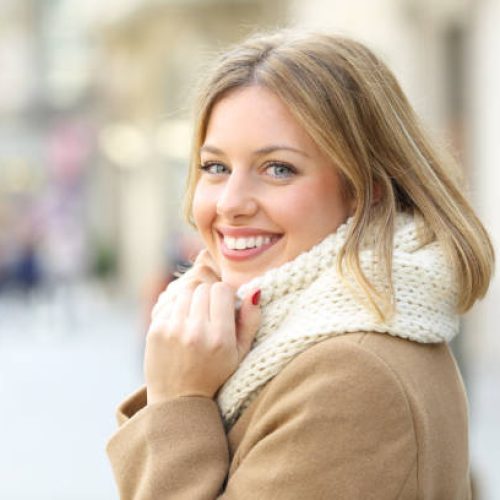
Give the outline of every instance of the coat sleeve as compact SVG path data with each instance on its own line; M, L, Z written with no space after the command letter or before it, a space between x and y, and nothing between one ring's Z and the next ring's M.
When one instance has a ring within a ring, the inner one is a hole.
M122 499L217 499L231 500L254 499L372 499L405 498L404 491L415 467L416 455L415 432L409 402L397 377L385 363L372 353L354 344L327 341L316 345L297 357L264 389L245 422L237 422L236 426L244 424L244 431L229 468L228 443L216 405L213 401L202 398L184 398L142 409L123 425L110 442L108 449Z
M121 500L160 500L165 499L192 500L217 498L227 475L229 462L227 440L217 405L212 399L200 397L180 397L164 403L146 406L146 389L141 389L125 401L118 409L117 416L120 427L107 444L107 452L111 463Z

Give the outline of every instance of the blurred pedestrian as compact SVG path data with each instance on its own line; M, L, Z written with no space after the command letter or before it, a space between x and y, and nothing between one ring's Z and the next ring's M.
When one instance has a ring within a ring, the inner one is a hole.
M22 290L28 293L34 290L40 285L42 276L37 250L35 243L31 241L26 241L20 249L16 264L16 281Z

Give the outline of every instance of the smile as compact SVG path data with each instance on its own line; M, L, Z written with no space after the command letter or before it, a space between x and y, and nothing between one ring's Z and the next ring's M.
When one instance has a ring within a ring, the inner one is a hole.
M224 243L228 249L233 250L243 250L253 248L258 248L268 244L272 241L270 236L261 236L245 238L241 237L237 238L226 236L223 239Z
M245 260L260 255L274 245L278 241L281 239L282 235L272 235L268 234L264 235L240 236L237 237L233 236L219 234L221 245L221 252L223 256L231 260Z

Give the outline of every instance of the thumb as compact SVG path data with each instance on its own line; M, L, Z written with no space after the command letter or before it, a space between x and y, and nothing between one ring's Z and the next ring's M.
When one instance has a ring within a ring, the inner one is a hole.
M239 357L240 361L247 354L251 347L253 341L260 325L261 318L260 299L260 289L256 289L248 294L243 300L238 314L237 327L237 340Z
M195 260L192 267L201 267L205 266L212 270L220 279L221 272L215 260L207 249L205 248L200 251Z

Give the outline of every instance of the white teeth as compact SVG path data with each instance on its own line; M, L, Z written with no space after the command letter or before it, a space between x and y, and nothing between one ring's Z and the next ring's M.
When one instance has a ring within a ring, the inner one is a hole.
M256 237L255 236L246 238L241 237L237 238L226 236L224 237L224 241L225 245L228 249L235 250L242 250L252 248L257 248L270 243L272 238L269 236L263 236L261 235Z
M236 249L241 250L247 248L247 242L250 243L244 238L237 238L236 241Z

